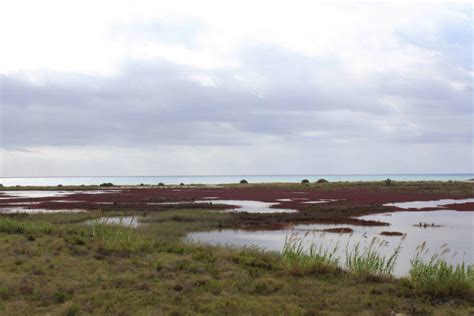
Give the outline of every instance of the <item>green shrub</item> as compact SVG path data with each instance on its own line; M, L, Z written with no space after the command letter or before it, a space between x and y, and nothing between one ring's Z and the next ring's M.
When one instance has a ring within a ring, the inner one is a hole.
M155 264L155 268L157 272L159 272L163 270L164 269L164 265L162 261L158 260Z
M80 314L81 309L79 305L74 303L67 307L65 314L67 316L75 316Z
M242 179L241 181L240 179L240 184L248 184L248 181L244 179Z
M4 286L0 285L0 301L3 300L7 300L11 295L12 297L12 293L10 289Z
M284 285L280 282L271 278L263 278L261 279L257 279L250 284L250 293L256 295L268 295L279 291L283 286Z
M308 184L311 182L307 179L304 179L300 182L303 184Z
M384 181L385 185L390 186L392 184L392 180L388 178L385 180Z
M329 181L323 178L318 179L316 182L319 183L325 183L329 182Z
M53 296L54 298L54 302L60 304L61 304L71 299L72 295L70 293L63 291L59 290L61 291L56 291Z
M254 268L260 270L266 270L270 271L276 269L276 265L277 259L275 254L263 251L259 249L255 248L245 248L237 253L233 258L233 261L243 267L252 269Z
M110 183L104 183L100 184L100 187L113 187L114 185L115 184L108 182Z

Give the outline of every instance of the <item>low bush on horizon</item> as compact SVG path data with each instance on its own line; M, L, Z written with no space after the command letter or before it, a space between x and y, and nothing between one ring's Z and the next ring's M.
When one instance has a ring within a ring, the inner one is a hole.
M114 185L115 184L108 182L110 183L102 183L98 186L103 187L113 187Z
M243 178L240 182L240 184L248 184L248 181L244 179Z
M318 183L328 183L329 181L323 178L319 179L315 182Z
M459 264L453 265L447 262L444 257L449 251L445 243L436 253L435 252L427 262L422 258L427 255L428 251L426 247L426 241L417 247L417 251L414 257L411 261L411 268L409 274L410 281L415 289L419 292L442 298L445 297L474 297L474 265L466 265L464 262Z
M303 184L308 184L311 182L307 179L304 179L300 182Z

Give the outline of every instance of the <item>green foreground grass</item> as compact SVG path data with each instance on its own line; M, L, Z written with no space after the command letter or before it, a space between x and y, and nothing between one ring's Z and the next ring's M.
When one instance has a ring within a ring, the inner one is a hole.
M136 229L98 224L87 226L81 222L104 215L98 212L83 214L53 214L0 217L0 314L17 315L49 314L56 315L108 314L113 315L152 315L161 314L184 315L190 314L217 315L251 314L260 315L358 315L389 315L393 313L448 315L469 315L474 313L474 301L470 285L461 292L444 289L440 293L426 290L438 286L439 280L446 281L446 268L438 268L444 272L427 272L421 262L415 279L395 279L383 274L392 268L388 262L375 263L382 274L371 278L356 272L358 266L365 274L367 268L360 253L354 253L354 272L347 272L337 267L334 257L315 248L308 254L303 253L297 243L289 243L281 255L256 249L234 249L184 243L183 238L187 232L214 229L231 220L233 215L194 209L167 211L149 215L143 220L148 223Z

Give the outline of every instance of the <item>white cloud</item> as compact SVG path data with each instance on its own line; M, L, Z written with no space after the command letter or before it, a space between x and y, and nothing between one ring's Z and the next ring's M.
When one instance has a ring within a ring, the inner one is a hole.
M239 49L250 43L264 43L278 46L312 58L322 58L329 56L340 59L348 70L359 76L375 71L405 70L420 64L430 63L437 56L433 52L402 43L396 38L396 32L414 27L424 30L424 35L433 38L444 19L463 18L462 14L443 4L400 4L386 3L360 4L346 3L322 4L312 1L280 2L276 1L239 1L235 2L197 1L87 1L75 2L50 0L40 1L19 1L2 2L0 17L0 37L2 41L2 63L0 71L4 73L19 70L46 69L91 73L112 74L126 58L163 58L177 63L203 68L228 67L238 67L239 63L237 57ZM131 25L145 21L158 21L166 23L194 18L204 25L203 30L196 30L197 46L191 49L178 44L171 45L158 41L123 40L120 36L113 37L109 35L116 23L127 23Z
M334 167L334 172L366 172L364 168L374 166L380 172L390 172L390 164L371 158L383 149L382 157L402 171L401 166L424 167L418 160L427 158L424 150L437 155L425 169L435 171L437 165L447 171L455 160L460 170L472 169L468 161L472 156L472 7L469 2L413 1L362 2L340 1L322 4L314 1L135 1L117 0L68 2L56 0L34 1L0 1L0 51L2 148L21 148L27 151L3 151L3 174L70 173L84 173L91 165L97 170L127 170L139 173L193 173L189 166L195 165L209 173L320 172ZM329 155L360 157L338 171L344 159L331 159ZM398 164L389 157L397 151L413 156ZM77 162L74 157L88 152L87 163ZM445 146L454 148L452 158L444 154ZM154 156L160 163L160 169L153 165ZM317 162L305 157L318 156ZM66 169L72 162L76 169ZM139 167L129 161L140 161Z

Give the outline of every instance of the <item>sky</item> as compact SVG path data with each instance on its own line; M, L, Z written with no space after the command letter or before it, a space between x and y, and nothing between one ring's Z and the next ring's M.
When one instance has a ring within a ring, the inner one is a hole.
M0 176L202 175L233 174L460 173L473 173L474 92L473 87L473 6L471 1L445 2L413 1L365 2L341 1L328 2L304 1L121 1L50 1L0 0Z

